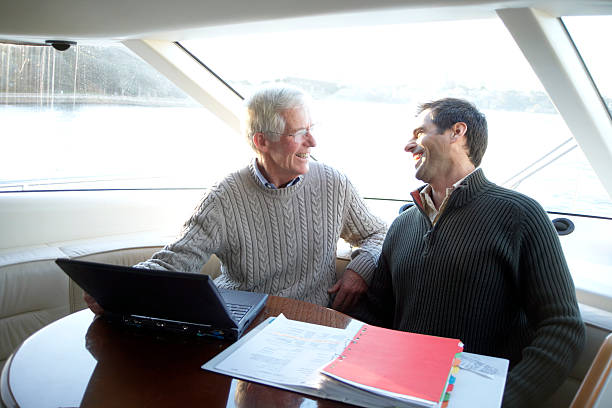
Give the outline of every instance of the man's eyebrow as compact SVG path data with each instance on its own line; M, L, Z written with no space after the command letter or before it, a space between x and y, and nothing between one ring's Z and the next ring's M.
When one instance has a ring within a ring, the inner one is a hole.
M290 129L292 130L288 133L294 133L301 130L306 130L314 126L314 123L311 123L311 124L305 127L301 127L296 129Z

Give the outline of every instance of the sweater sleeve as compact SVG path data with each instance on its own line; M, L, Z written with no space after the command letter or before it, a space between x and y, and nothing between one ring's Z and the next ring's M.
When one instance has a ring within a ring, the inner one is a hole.
M346 269L352 269L361 276L369 286L379 258L387 227L385 223L371 213L350 181L347 181L347 194L346 196L348 208L342 226L341 237L354 247L349 264Z
M366 323L382 327L393 328L394 318L394 310L395 300L390 272L388 268L384 251L381 255L366 296L362 297L357 305L349 314L353 317Z
M560 386L573 366L584 345L585 331L577 303L574 285L566 263L559 239L545 211L534 200L528 200L519 217L520 221L518 240L520 254L517 281L523 307L530 325L536 330L531 344L523 349L521 361L509 370L503 402L503 407L525 407L538 406Z
M212 254L220 250L223 221L218 206L217 190L213 187L206 194L190 218L185 224L179 238L156 253L148 260L135 265L137 267L194 273L199 273Z

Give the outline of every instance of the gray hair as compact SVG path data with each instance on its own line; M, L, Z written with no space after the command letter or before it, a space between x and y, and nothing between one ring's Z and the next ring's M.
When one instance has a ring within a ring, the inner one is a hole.
M245 101L246 111L244 126L244 132L248 142L251 147L256 150L253 140L254 133L262 132L268 140L277 141L280 139L280 134L284 132L286 124L280 112L308 105L308 97L305 92L295 87L284 85L274 85L259 89L254 93Z

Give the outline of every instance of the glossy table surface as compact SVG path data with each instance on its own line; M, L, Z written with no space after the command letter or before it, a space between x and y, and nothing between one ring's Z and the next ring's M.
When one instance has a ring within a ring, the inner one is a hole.
M340 407L347 405L228 377L201 369L203 364L228 347L231 343L207 338L191 339L155 335L126 329L94 316L88 309L65 317L45 327L26 340L7 362L2 375L2 396L6 406L31 407L167 407L173 406L208 407ZM351 318L336 311L308 303L285 298L271 296L251 327L271 316L283 313L287 318L345 329Z

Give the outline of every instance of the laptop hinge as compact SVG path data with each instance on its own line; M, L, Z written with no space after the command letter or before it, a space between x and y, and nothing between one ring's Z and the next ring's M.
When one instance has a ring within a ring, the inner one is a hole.
M125 325L138 328L159 330L201 337L207 336L222 339L237 339L238 331L236 328L216 328L210 325L184 322L164 319L160 319L137 315L123 315L121 320Z

